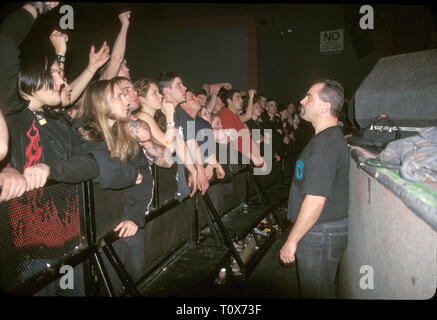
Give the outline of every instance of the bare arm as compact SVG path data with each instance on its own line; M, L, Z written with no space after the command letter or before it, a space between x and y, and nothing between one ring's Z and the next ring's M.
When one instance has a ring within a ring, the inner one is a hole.
M7 116L22 110L24 106L17 94L18 90L18 77L20 61L20 46L23 41L30 31L38 15L34 7L29 4L25 4L20 9L16 10L1 20L0 27L0 68L2 75L0 78L0 97L3 114ZM49 10L58 4L57 2L49 2L48 9ZM36 2L41 9L43 6L43 2Z
M141 144L149 158L152 158L155 164L158 166L166 168L170 168L172 166L172 162L167 160L166 157L166 152L167 148L164 146L158 143L157 143L153 138Z
M149 159L153 160L154 163L159 166L169 168L172 164L171 160L165 154L168 149L154 140L151 135L149 125L144 120L138 119L140 120L129 120L127 124L129 133L140 145L140 146L144 148L145 152Z
M194 139L192 139L187 141L187 146L192 158L194 161L196 166L197 172L198 185L200 190L202 193L202 195L204 195L209 187L209 183L206 175L199 147L197 141Z
M81 95L99 68L101 68L109 58L109 48L105 41L99 51L95 52L95 48L93 44L90 49L89 58L89 63L87 67L70 85L71 89L71 104L78 100Z
M150 115L143 113L138 113L137 115L139 119L140 119L147 123L150 129L151 134L154 139L159 143L164 146L170 149L171 152L175 151L174 150L174 145L170 142L172 141L167 141L166 136L165 138L165 133L161 131L161 130L158 126L155 121Z
M256 93L257 92L253 89L250 89L249 91L249 95L248 106L245 113L241 115L239 115L240 120L244 123L252 118L253 112L253 102L254 96Z
M323 210L326 201L326 197L310 195L307 194L304 199L301 206L297 219L285 243L280 251L280 256L281 260L285 263L292 263L295 259L295 254L297 247L298 242L303 238L308 231L312 228L319 218Z
M184 141L175 133L172 132L177 130L173 127L167 127L167 132L164 134L158 126L155 121L152 117L144 113L139 113L138 118L144 121L149 125L151 134L154 140L158 143L165 147L165 157L169 156L169 154L175 151L193 177L194 183L192 194L193 196L197 189L197 171L191 156ZM167 117L167 121L171 118ZM174 140L171 138L174 137Z
M209 113L212 113L214 110L216 104L217 98L217 93L213 92L210 96L207 101L206 107Z
M0 161L4 159L6 157L8 150L8 145L9 137L7 125L3 115L0 108Z
M129 26L129 22L131 11L127 11L122 13L118 16L121 23L121 29L117 37L113 47L112 52L109 63L106 69L100 78L100 80L108 80L113 78L117 76L120 69L120 66L124 58L126 46L127 33Z
M49 38L55 50L56 55L65 56L67 49L68 36L60 31L55 30L50 34ZM64 70L64 63L62 62L58 62L61 69Z

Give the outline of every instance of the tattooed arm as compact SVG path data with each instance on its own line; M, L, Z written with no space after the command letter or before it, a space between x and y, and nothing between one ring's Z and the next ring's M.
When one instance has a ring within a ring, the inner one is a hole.
M139 145L141 145L142 146L145 153L148 159L153 159L154 163L158 166L166 168L170 168L172 166L172 162L171 159L167 158L168 154L166 154L166 148L162 145L157 142L155 142L153 138Z
M127 126L128 124L128 130L131 136L135 138L135 139L143 149L145 154L148 159L154 162L158 166L167 168L171 167L172 163L171 155L166 147L162 145L157 142L151 137L150 128L148 124L144 121L140 119L135 120L129 120Z

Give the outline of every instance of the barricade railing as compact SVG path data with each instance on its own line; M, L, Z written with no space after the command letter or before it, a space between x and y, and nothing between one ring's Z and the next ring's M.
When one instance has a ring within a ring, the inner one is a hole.
M0 287L6 294L21 295L100 295L102 288L110 297L116 294L111 287L111 281L101 254L102 250L120 279L128 295L138 295L137 284L133 282L111 245L119 238L112 230L119 221L118 213L122 212L124 198L122 190L103 190L90 181L77 184L48 183L45 187L25 194L21 197L0 204L2 224L0 228L1 252ZM172 169L163 169L152 166L155 181L153 207L145 218L145 243L151 247L146 248L148 263L145 274L141 281L150 276L161 264L189 242L197 244L199 225L199 207L197 203L201 197L199 191L195 199L187 197L181 201L170 198L173 191L169 186L176 182L161 180L160 170L167 170L164 175L172 176ZM62 272L63 265L73 267L76 290L64 289L57 281L66 275ZM243 166L235 176L253 169L249 166ZM159 184L168 189L161 200ZM220 183L220 180L210 182L211 190ZM150 237L154 237L156 248L152 247ZM97 285L95 281L96 275L100 279ZM168 212L176 212L167 217ZM219 240L216 245L221 246Z

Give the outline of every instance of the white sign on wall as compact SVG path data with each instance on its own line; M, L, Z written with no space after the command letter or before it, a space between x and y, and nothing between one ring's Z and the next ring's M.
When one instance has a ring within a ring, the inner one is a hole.
M320 52L323 53L340 53L344 48L344 30L342 29L335 29L337 30L323 31L320 34Z

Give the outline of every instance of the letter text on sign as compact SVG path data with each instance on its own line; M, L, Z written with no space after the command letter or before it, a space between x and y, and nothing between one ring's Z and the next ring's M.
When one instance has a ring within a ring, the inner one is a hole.
M342 29L336 29L338 30L322 31L320 34L320 52L323 53L340 53L343 49L344 51L344 30Z

